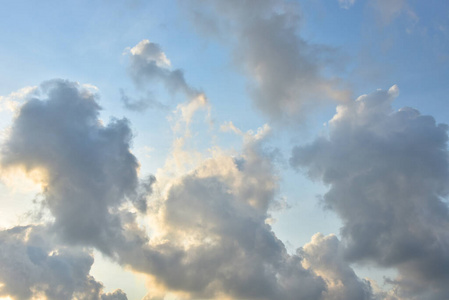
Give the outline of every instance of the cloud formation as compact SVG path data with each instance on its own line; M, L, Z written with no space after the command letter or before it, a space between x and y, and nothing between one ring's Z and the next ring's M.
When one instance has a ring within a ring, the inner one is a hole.
M38 170L42 175L44 206L48 208L55 219L53 229L61 234L67 242L75 244L94 246L107 253L110 246L110 241L121 233L121 221L115 210L124 202L125 196L132 196L138 184L137 172L138 162L129 150L132 134L126 119L113 119L106 127L98 118L100 107L95 100L96 96L76 83L62 80L52 80L41 85L43 98L33 98L22 105L15 118L8 137L4 142L1 149L1 164L4 169L13 168L21 168L27 172Z
M124 108L131 111L142 112L146 111L148 109L167 109L168 107L162 103L156 100L151 93L147 93L147 95L138 99L134 99L127 95L126 94L123 89L120 89L121 100Z
M331 99L344 100L348 98L348 92L341 89L337 78L331 78L324 75L324 70L333 50L322 45L316 45L309 43L298 35L300 15L298 6L292 2L274 0L228 1L209 1L200 5L196 0L184 4L194 20L194 24L204 33L210 32L211 28L215 28L214 35L222 37L221 41L226 41L231 46L235 64L249 77L249 87L255 106L273 120L292 121L291 117L296 117L306 109L315 106L320 102Z
M54 235L45 226L25 226L23 227L16 227L6 230L0 231L0 283L0 296L11 296L17 299L47 299L51 300L72 299L107 300L127 300L126 294L122 290L117 290L111 293L103 293L103 284L95 280L89 273L94 260L91 253L80 248L66 247L56 244Z
M449 213L446 201L449 191L449 166L447 144L447 124L436 124L434 117L422 115L416 110L407 107L394 112L390 104L398 94L398 86L393 86L387 91L379 90L371 94L361 96L357 100L337 108L337 113L329 123L330 129L329 136L319 138L309 145L294 148L291 160L292 167L306 169L310 177L322 181L331 187L324 197L325 205L336 212L342 218L344 225L341 231L345 248L345 259L355 262L372 262L383 267L396 267L399 272L399 277L389 282L396 286L395 295L398 299L443 299L449 297L449 290L445 283L449 277L449 252L447 248L449 219Z
M143 40L130 49L129 52L130 61L129 70L131 77L137 86L143 87L148 83L161 83L165 86L167 90L173 93L182 93L189 99L193 99L197 97L202 93L188 85L184 77L183 71L179 69L171 70L170 68L171 64L159 45L148 40Z
M4 255L0 261L7 270L2 293L22 299L45 294L46 299L66 299L79 297L86 299L126 299L126 295L120 291L102 295L102 284L95 281L88 273L94 260L85 247L98 249L118 263L135 271L149 275L155 283L148 294L149 299L157 299L170 292L176 292L184 298L279 299L338 299L337 294L348 299L368 299L372 294L367 283L358 279L350 267L338 258L323 262L319 259L327 246L313 246L324 242L317 238L295 254L289 254L284 245L276 236L269 224L270 208L277 206L278 176L270 154L264 152L263 143L270 133L269 125L255 132L243 133L234 126L234 131L243 137L243 150L241 154L230 155L217 148L212 157L200 160L188 173L178 174L160 183L152 175L143 180L138 178L138 161L130 152L132 134L127 121L114 119L106 126L98 117L100 108L93 93L76 83L62 80L52 80L40 85L40 98L27 99L18 110L7 138L1 148L2 169L21 168L29 174L38 169L43 190L43 207L48 209L53 219L36 227L15 228L2 232L3 253L13 253L24 256L21 267ZM53 279L60 271L51 269L55 260L71 267L80 278L60 282L64 277ZM188 125L199 104L192 100L180 108L180 119ZM29 268L31 277L21 285L16 283L15 266L20 270ZM136 222L138 213L149 217L151 235ZM332 274L323 273L326 263L337 266ZM153 196L154 187L160 192Z

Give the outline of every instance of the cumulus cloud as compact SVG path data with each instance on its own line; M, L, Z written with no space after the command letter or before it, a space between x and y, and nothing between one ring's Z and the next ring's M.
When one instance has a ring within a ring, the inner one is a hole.
M295 254L288 253L283 243L277 238L270 225L270 209L278 201L279 177L271 155L264 150L264 142L270 135L270 127L266 125L255 132L244 133L229 122L228 127L243 138L243 151L231 154L216 147L211 156L197 161L190 170L183 173L173 172L172 177L158 182L153 175L143 179L138 178L138 161L130 152L132 134L127 121L114 119L106 126L98 117L100 108L93 93L75 82L54 79L40 86L40 96L28 100L17 110L9 135L1 147L1 165L4 170L18 168L30 173L40 170L43 189L43 206L48 208L53 218L44 225L11 229L0 233L0 246L3 250L0 265L7 269L0 281L4 283L1 292L20 299L36 296L51 299L126 299L126 295L120 290L108 294L102 293L102 285L88 274L94 259L87 249L96 248L123 266L149 276L151 289L147 299L160 299L170 292L184 299L201 298L232 299L337 299L341 296L347 299L367 299L371 292L367 283L357 278L349 266L341 261L341 256L324 260L325 253L340 252L340 245L332 238L317 237ZM198 109L204 106L204 100L189 101L177 111L182 122L188 124ZM149 230L145 231L137 221L137 212L147 217ZM16 282L23 269L30 273L27 281ZM13 260L13 254L22 257ZM330 271L324 273L327 263Z
M325 293L324 299L329 300L374 299L374 295L371 283L367 280L362 280L357 276L344 257L344 249L338 239L335 235L324 236L319 233L312 237L311 241L300 250L300 255L304 256L304 265L312 269L317 274L321 276L327 283L327 289Z
M47 299L52 300L67 299L114 300L127 300L126 294L120 290L104 295L102 283L95 280L89 273L94 260L90 253L80 248L66 247L56 244L54 235L45 226L26 226L22 227L16 227L6 230L0 231L0 280L0 296L8 296L17 299Z
M261 131L259 135L248 136L244 152L237 158L228 155L220 154L205 160L193 170L171 182L159 206L150 216L157 221L157 236L153 236L149 245L144 247L143 253L137 261L127 261L132 267L141 272L152 274L159 283L165 286L166 290L183 291L193 298L272 299L319 299L326 287L323 280L312 272L302 267L301 257L288 254L283 244L275 235L266 221L269 216L268 211L269 203L274 201L277 188L277 177L270 160L261 153L260 145L264 135Z
M318 179L329 185L330 189L324 196L325 205L339 214L344 224L341 232L345 246L345 258L351 261L362 262L371 262L384 267L396 267L399 272L399 277L389 282L396 286L395 295L399 299L443 299L449 297L449 290L445 283L449 277L449 261L448 240L449 213L446 201L449 191L449 172L447 144L447 125L436 123L433 117L420 114L417 110L407 107L395 112L390 105L399 92L396 85L387 91L379 90L371 94L361 96L357 100L338 107L336 114L329 123L330 129L329 136L319 138L309 145L294 148L291 160L292 166L305 168L312 179Z
M215 34L223 38L219 40L228 42L232 46L234 59L237 66L249 76L249 87L256 106L273 120L289 120L288 117L296 116L317 103L325 99L333 99L342 100L348 98L348 93L339 88L338 79L324 76L325 60L329 61L329 57L333 50L324 46L309 43L298 35L300 15L298 6L292 2L272 0L254 1L210 1L206 3L193 0L185 4L187 9L195 20L194 24L203 32L209 32L211 28L215 28ZM212 19L215 25L211 26Z
M134 248L131 256L124 252L121 258L121 263L141 272L153 275L156 283L147 299L162 299L168 293L178 291L180 299L330 299L372 299L373 294L368 283L359 279L341 256L338 241L333 238L317 238L309 245L295 254L289 254L284 245L276 236L268 222L270 218L270 206L276 201L279 178L270 157L264 150L263 145L270 132L270 127L264 126L256 132L243 133L238 129L234 130L244 138L243 151L238 155L230 155L217 149L212 157L203 160L194 169L163 184L157 183L162 194L149 211L152 222L153 236L139 251ZM333 273L324 275L326 267L333 267ZM328 254L328 260L322 260Z
M369 4L373 7L373 9L377 16L379 21L381 25L386 25L390 24L393 20L402 14L405 13L413 19L417 18L415 14L408 4L406 0L376 0Z
M81 87L77 83L60 80L52 80L41 85L43 98L33 98L22 105L14 120L8 137L1 147L1 164L4 169L13 168L21 168L27 172L38 170L42 173L44 203L55 219L54 230L59 232L68 241L75 244L95 246L108 253L109 241L121 232L121 222L118 216L112 211L121 205L125 196L133 193L138 185L137 172L138 162L129 149L132 136L127 119L114 119L106 126L98 118L100 107L97 103L95 94Z

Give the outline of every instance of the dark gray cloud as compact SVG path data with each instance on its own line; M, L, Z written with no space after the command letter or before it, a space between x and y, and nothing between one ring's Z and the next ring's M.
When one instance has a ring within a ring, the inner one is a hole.
M118 215L112 211L124 201L125 195L133 194L138 184L137 174L138 162L129 150L132 134L126 119L114 119L107 125L103 125L98 118L100 108L95 99L95 95L82 88L76 83L60 80L54 80L45 83L40 87L47 98L43 99L33 98L21 107L14 121L8 137L1 148L1 163L3 168L23 167L26 171L42 170L45 175L44 186L44 205L48 207L55 219L53 228L70 243L95 246L104 252L108 252L110 240L121 233L121 222Z
M296 117L310 107L315 107L320 101L331 99L348 99L348 93L341 90L337 79L324 76L324 71L335 51L325 46L311 44L299 36L300 14L297 3L278 0L224 1L199 1L193 0L183 4L202 33L211 33L232 46L235 64L249 76L249 87L256 106L273 120L291 121L291 117Z
M344 223L341 233L346 247L345 255L348 260L362 262L373 262L381 266L398 268L400 276L392 282L397 285L396 296L400 299L443 299L449 297L449 290L445 283L449 277L449 230L449 213L446 201L449 191L449 172L447 144L447 125L436 123L433 117L422 115L416 110L411 108L404 108L397 111L392 110L391 103L398 93L395 85L387 91L380 90L372 94L359 97L356 101L338 107L337 113L331 121L329 136L319 138L308 146L294 148L291 163L295 168L304 167L311 177L322 181L331 187L324 197L325 205L339 214Z
M103 284L95 280L89 273L94 260L91 253L80 248L62 246L55 243L55 236L44 226L26 226L24 227L15 227L8 230L0 231L0 281L2 285L0 289L0 296L11 296L16 299L47 299L52 300L75 299L98 300L110 299L127 300L126 294L119 290L109 294L103 294Z

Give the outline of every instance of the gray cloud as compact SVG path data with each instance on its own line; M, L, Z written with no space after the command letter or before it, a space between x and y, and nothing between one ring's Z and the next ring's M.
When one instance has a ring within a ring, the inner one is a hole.
M137 270L152 274L170 290L180 290L189 292L192 298L219 298L226 295L236 299L320 299L322 293L326 288L323 280L310 271L302 267L301 257L288 254L282 242L275 236L270 226L266 224L268 203L274 200L274 195L277 188L276 178L270 161L262 156L256 146L252 145L240 158L240 168L232 157L217 157L206 161L191 173L181 178L170 188L159 210L153 217L160 216L161 232L166 232L160 239L166 242L151 244L144 249L145 264L139 259L131 263Z
M338 107L337 113L330 123L329 137L323 137L306 146L294 148L291 163L295 168L304 167L311 177L330 185L330 189L323 198L326 206L338 213L344 222L342 234L346 249L345 256L351 261L369 261L385 267L396 267L401 275L391 283L397 284L396 296L400 299L443 299L449 297L449 290L445 283L449 277L449 261L448 240L449 213L446 201L449 191L449 172L447 144L447 125L436 123L433 117L421 115L416 109L404 108L397 111L392 110L391 103L398 93L397 87L393 86L389 91L378 91L372 94L359 97L356 101Z
M249 76L249 87L256 106L273 120L290 121L289 117L294 117L323 100L334 99L342 100L348 98L348 93L341 90L337 79L324 76L324 71L335 51L322 45L310 44L298 35L300 15L298 6L293 2L273 0L231 1L208 1L208 3L192 0L189 5L184 4L194 20L194 24L204 33L210 32L212 27L215 34L221 37L221 41L226 41L232 46L234 59L237 66ZM213 19L216 25L210 26Z
M339 242L329 238L331 242L307 246L296 254L288 254L284 245L276 236L267 222L270 216L268 208L275 200L278 188L276 172L269 156L262 149L263 137L267 134L267 128L254 136L246 135L244 151L240 156L235 158L223 154L206 160L188 174L176 179L170 187L157 210L149 215L157 221L159 234L139 251L121 256L122 262L140 272L151 274L169 291L183 291L185 299L219 299L225 297L236 299L370 299L373 295L367 283L359 279L348 265L339 256L322 261L324 255L333 256ZM322 276L327 264L335 269L332 275ZM148 299L162 299L160 294ZM333 287L337 282L341 284L337 288Z
M113 120L106 126L98 118L100 108L96 101L96 96L75 82L55 80L45 83L40 87L42 98L29 99L18 110L9 134L1 148L2 169L22 168L28 172L39 169L43 174L43 205L49 209L54 219L48 222L44 230L20 228L4 232L0 242L0 247L5 247L4 253L16 252L23 257L24 266L8 259L12 254L5 254L0 260L7 270L8 279L1 292L25 299L37 293L45 293L49 299L73 299L80 293L82 299L126 299L123 291L102 294L102 285L88 275L93 259L90 253L76 247L94 247L108 255L118 263L135 271L151 275L158 284L151 291L151 298L156 299L168 291L180 292L187 298L284 299L339 299L330 292L338 290L332 284L340 281L343 285L336 295L344 295L349 299L371 295L367 284L357 278L348 265L339 262L340 257L323 261L320 257L335 250L335 241L314 246L307 246L296 254L289 254L268 223L270 216L269 209L276 201L278 190L278 174L272 162L273 156L263 150L263 141L270 131L267 125L254 134L240 132L244 140L243 152L237 157L219 154L203 161L190 172L161 185L151 176L139 181L137 174L138 162L130 152L132 133L126 120ZM45 264L63 259L82 278L72 284L56 271ZM135 210L147 215L152 223L151 236L137 224ZM23 283L16 282L19 270L29 270L32 279ZM51 276L59 276L53 283L68 285L65 289L54 288L45 282L53 280ZM327 263L333 270L332 275L322 273ZM163 193L152 194L155 183ZM18 233L10 243L8 235Z
M74 299L84 299L93 300L108 299L127 300L126 294L119 290L109 294L103 294L103 285L95 280L89 273L94 260L91 254L84 250L72 247L66 247L58 245L48 228L41 226L27 226L25 227L15 227L8 230L0 231L0 280L3 284L0 288L0 296L11 296L17 299L41 299L45 298L51 300Z
M327 284L327 289L325 293L324 299L329 300L370 299L374 299L374 295L373 290L369 281L361 279L357 276L344 257L344 249L338 239L335 235L324 236L321 234L317 234L312 237L312 241L299 250L299 254L304 257L306 265L319 275L323 277Z
M9 136L1 147L1 163L3 168L21 167L27 171L42 170L44 174L44 205L48 207L55 219L54 230L58 232L70 243L95 246L104 252L108 252L110 240L120 234L122 228L119 216L112 211L124 201L124 195L133 194L138 185L137 174L138 162L129 150L132 134L126 119L119 120L114 119L105 127L98 118L100 108L95 99L95 95L82 88L76 83L60 80L55 80L44 83L41 88L47 99L31 99L21 107L14 121Z
M131 77L137 86L143 87L148 83L154 83L161 82L171 93L182 93L189 99L195 98L202 93L188 85L184 77L183 71L179 69L171 70L170 68L171 64L159 45L148 40L143 40L129 50L130 64L128 69Z
M125 90L120 89L120 98L123 104L124 108L131 111L142 112L146 111L148 109L167 109L168 107L162 103L156 100L151 93L147 93L147 95L136 100L129 97L124 91Z

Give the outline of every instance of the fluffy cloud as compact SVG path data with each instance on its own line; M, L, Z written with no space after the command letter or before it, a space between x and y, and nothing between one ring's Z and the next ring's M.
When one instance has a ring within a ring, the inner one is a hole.
M135 261L123 261L139 271L151 274L168 290L183 291L193 298L272 299L319 299L326 288L324 281L309 270L303 268L301 257L288 254L283 244L275 235L266 221L269 216L268 211L269 204L274 201L277 188L277 177L269 158L263 155L260 144L265 133L260 131L258 135L248 135L245 149L241 156L234 158L228 155L220 154L204 161L194 170L170 183L164 197L159 206L151 215L157 222L157 236L153 236L149 245L144 247L142 255Z
M334 237L315 237L313 241L295 254L289 254L284 245L276 236L268 222L270 218L269 208L277 201L278 177L270 155L263 150L264 141L271 130L266 125L255 133L244 133L234 128L245 139L242 154L232 156L217 150L213 156L204 160L191 171L164 184L156 183L163 196L154 201L149 211L154 235L140 250L133 249L130 256L125 250L120 257L121 263L141 272L153 275L156 284L147 299L162 299L169 291L179 291L179 299L329 299L370 299L374 297L369 284L359 279L342 257L338 240Z
M338 239L335 235L324 236L321 234L317 234L312 237L312 241L307 244L300 251L300 255L304 256L304 265L312 269L317 274L321 276L327 283L327 290L323 299L329 300L374 299L373 290L369 281L359 279L358 277L343 256L344 249Z
M107 294L102 294L103 285L95 280L89 273L94 260L91 254L83 249L61 246L55 243L54 235L44 226L27 226L25 227L15 227L8 230L0 231L0 283L0 296L10 296L16 299L39 299L58 300L62 299L117 300L127 300L126 294L120 290Z
M224 37L220 41L227 41L232 46L235 63L250 77L249 84L255 105L272 119L288 121L288 117L296 116L309 107L324 99L346 99L348 93L339 89L338 82L335 78L326 78L323 73L325 57L333 51L321 45L313 45L298 36L299 21L300 17L297 5L292 2L274 0L230 1L210 1L206 3L192 0L186 9L191 13L194 23L203 32L208 32L215 27L214 36Z
M106 127L98 118L100 108L95 99L95 95L71 81L55 80L42 84L41 89L46 98L33 98L22 105L15 118L8 137L1 148L1 163L3 168L21 168L28 172L39 170L42 174L44 206L48 208L55 219L54 230L59 232L69 243L94 246L107 253L110 246L110 241L120 234L122 225L118 214L113 212L123 203L125 196L133 197L138 183L137 174L138 162L129 150L132 134L126 119L119 120L113 119Z
M443 299L449 297L449 290L445 283L449 277L449 261L448 240L449 212L445 200L449 192L449 172L447 144L447 125L436 123L433 117L421 115L416 109L404 108L394 112L390 104L398 94L398 87L394 86L387 91L379 90L369 95L363 95L353 102L338 107L337 113L330 122L329 136L319 138L308 146L294 148L291 160L292 166L306 168L310 177L321 180L330 186L330 190L323 196L325 205L338 213L344 222L342 233L345 248L345 257L351 261L369 261L385 267L396 267L399 271L399 277L389 283L397 285L396 296L400 299Z
M114 119L106 126L98 117L100 108L93 93L74 82L54 80L40 86L40 97L27 100L18 109L9 133L1 148L1 162L3 170L20 168L29 173L39 171L43 192L43 207L48 208L54 220L48 220L45 226L17 228L2 232L1 245L4 255L0 260L5 271L1 293L21 299L36 296L52 299L126 299L126 295L120 291L102 295L102 286L88 274L94 258L83 247L94 247L124 266L151 276L155 282L149 297L155 299L169 292L181 293L182 298L283 299L365 299L372 295L367 283L358 279L349 266L340 261L340 256L323 260L324 253L341 252L332 238L317 238L296 254L289 254L284 245L276 236L269 225L269 208L275 206L278 188L278 175L271 156L264 151L263 144L271 130L267 125L255 132L243 133L231 124L227 126L243 137L243 150L241 154L230 155L217 148L211 158L199 160L188 173L178 174L160 183L151 175L144 180L138 180L138 162L130 151L132 134L127 121ZM179 118L188 125L196 110L205 105L205 100L198 97L178 107ZM137 212L149 216L151 236L141 228L136 220ZM25 269L30 278L18 283L16 279ZM153 187L160 191L153 196ZM331 271L324 273L327 265Z

